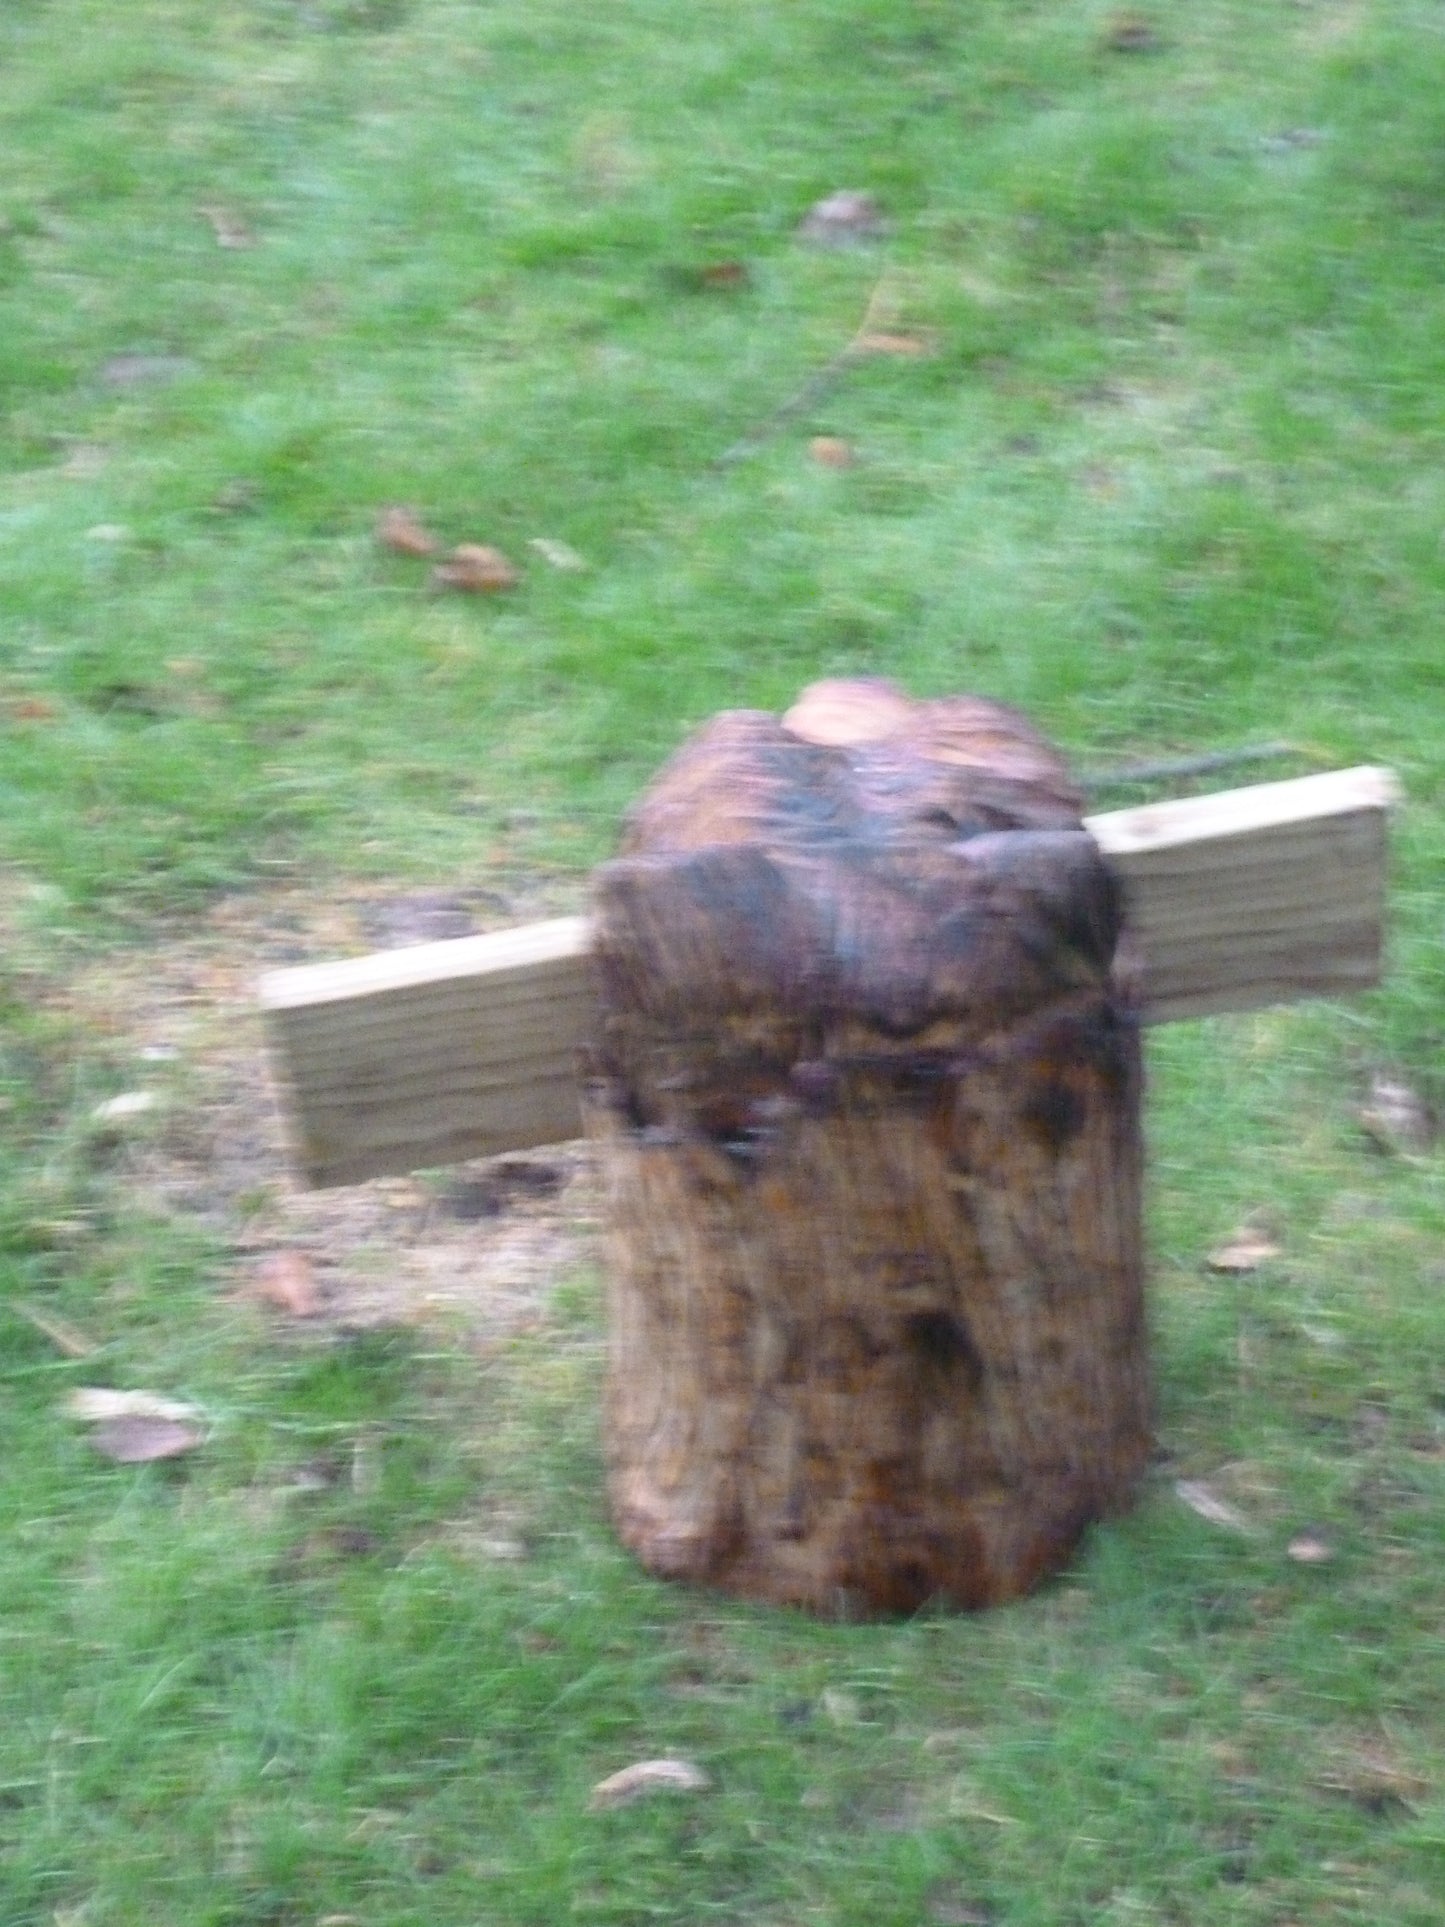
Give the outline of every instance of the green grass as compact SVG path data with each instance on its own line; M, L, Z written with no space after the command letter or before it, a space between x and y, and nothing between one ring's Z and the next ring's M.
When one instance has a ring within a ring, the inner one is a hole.
M103 1350L76 1364L0 1305L0 1923L65 1927L747 1922L1435 1926L1445 1885L1445 1196L1440 1161L1372 1154L1351 1116L1361 1077L1387 1061L1445 1100L1445 728L1445 17L1432 0L1155 7L1156 52L1107 52L1108 6L829 0L583 7L554 0L5 0L0 21L0 860L7 867L0 1047L0 1292L83 1324ZM1173 1030L1151 1040L1152 1237L1164 1476L1058 1588L988 1618L833 1628L686 1594L644 1580L608 1537L595 1435L600 1328L592 1280L562 1280L546 1331L485 1360L435 1334L288 1340L225 1294L226 1249L132 1194L84 1119L126 1073L125 1047L67 1016L63 982L75 964L189 929L221 891L550 875L562 890L609 847L621 809L688 726L726 705L778 706L813 675L862 670L1016 701L1090 765L1285 736L1303 768L1379 760L1402 773L1389 984L1360 1003ZM198 1397L219 1421L205 1451L171 1471L104 1467L55 1408L67 1386L97 1378ZM516 593L482 602L428 595L424 568L374 549L377 508L409 501L448 539L497 542L525 568ZM937 352L868 361L744 461L715 464L849 340L873 296ZM712 1794L593 1817L587 1789L629 1759L674 1749L708 1766ZM874 191L892 223L879 246L818 254L793 238L809 202L840 185ZM1205 1273L1201 1253L1260 1206L1276 1214L1285 1256L1243 1282ZM1260 1532L1237 1539L1177 1505L1170 1479L1221 1476ZM106 365L126 353L177 357L170 379L116 384ZM808 460L810 434L846 436L860 460L839 473ZM494 1517L520 1522L525 1562L477 1551ZM204 206L247 223L257 246L219 249ZM1305 1527L1337 1548L1318 1569L1284 1556ZM527 543L566 541L588 568L556 572ZM701 270L735 260L747 282L709 286Z

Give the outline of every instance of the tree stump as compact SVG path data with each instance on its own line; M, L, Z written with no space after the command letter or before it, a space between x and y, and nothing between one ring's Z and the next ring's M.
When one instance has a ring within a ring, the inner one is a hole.
M972 1609L1019 1595L1066 1561L1086 1524L1127 1503L1150 1448L1150 1405L1140 1275L1140 1044L1134 991L1117 958L1121 906L1059 757L1021 716L973 697L914 703L886 682L818 683L781 719L748 710L717 716L676 755L631 815L621 856L598 871L593 912L602 1024L583 1106L604 1172L610 1260L610 1364L605 1416L611 1502L621 1536L651 1570L752 1598L850 1615L913 1610L933 1599Z

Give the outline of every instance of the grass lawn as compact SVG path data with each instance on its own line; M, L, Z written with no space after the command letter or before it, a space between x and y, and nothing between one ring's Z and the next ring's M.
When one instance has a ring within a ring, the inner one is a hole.
M1445 1913L1445 1171L1440 1152L1386 1154L1359 1127L1360 1094L1385 1069L1445 1107L1445 12L1435 0L1199 0L1192 8L1014 0L603 0L0 0L0 1923L5 1927L634 1927L1094 1927L1436 1927ZM208 1058L144 1049L147 988L208 932L187 1008L242 1039L245 980L289 925L303 954L365 941L324 914L361 894L456 890L494 907L570 901L645 779L690 725L724 706L780 707L810 677L854 671L1020 703L1087 768L1283 737L1295 754L1266 775L1372 760L1400 772L1389 983L1369 999L1171 1029L1151 1038L1151 1230L1161 1464L1135 1515L1094 1535L1069 1580L992 1616L833 1627L667 1588L643 1577L608 1536L595 1425L602 1337L594 1264L561 1266L528 1321L483 1344L465 1318L296 1324L236 1292L265 1198L197 1213L136 1182L139 1150L92 1115L111 1093L163 1087L160 1131L207 1159ZM167 1466L109 1465L59 1407L77 1384L148 1387L207 1408L207 1444ZM425 564L377 546L377 512L408 503L443 540L500 546L521 580L496 596L432 592ZM697 1760L712 1791L591 1814L592 1783L641 1756ZM887 227L846 249L798 238L808 206L838 187L873 193ZM1268 1215L1279 1257L1235 1278L1203 1261L1252 1212ZM916 352L874 352L789 411L865 318ZM1177 1479L1204 1480L1249 1529L1210 1524L1174 1496ZM817 460L815 436L849 443L849 466Z

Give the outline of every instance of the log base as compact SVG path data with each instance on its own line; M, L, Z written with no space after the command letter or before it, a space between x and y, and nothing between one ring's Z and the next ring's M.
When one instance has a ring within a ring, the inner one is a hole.
M1085 1526L1126 1503L1149 1454L1149 1397L1139 1284L1135 1038L1127 1022L1097 1007L1057 1013L1046 1027L999 1038L969 1076L928 1082L911 1053L838 1077L831 1117L797 1117L752 1167L704 1135L635 1130L595 1092L590 1115L609 1183L611 1364L606 1415L614 1518L622 1538L652 1571L768 1601L849 1616L914 1610L933 1599L972 1609L1015 1597L1066 1562Z

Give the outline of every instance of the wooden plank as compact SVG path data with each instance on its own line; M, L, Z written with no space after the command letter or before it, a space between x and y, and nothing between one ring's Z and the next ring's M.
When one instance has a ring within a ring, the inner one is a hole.
M575 1059L593 1015L585 920L574 916L483 936L418 946L340 962L278 971L262 979L261 998L287 1103L294 1155L309 1185L334 1185L577 1137L581 1130Z
M1157 1022L1251 1008L1307 996L1334 996L1357 991L1379 981L1383 935L1387 814L1399 791L1390 771L1366 767L1116 812L1088 819L1090 828L1124 882L1131 926L1146 961L1146 1020Z
M287 1099L298 1166L312 1186L333 1185L563 1140L580 1131L575 1065L593 1017L586 919L566 918L504 932L270 973L260 995ZM1145 960L1146 1020L1161 1022L1318 995L1338 996L1379 981L1383 929L1386 819L1398 789L1388 770L1362 768L1093 816L1086 821L1124 883L1132 928Z

